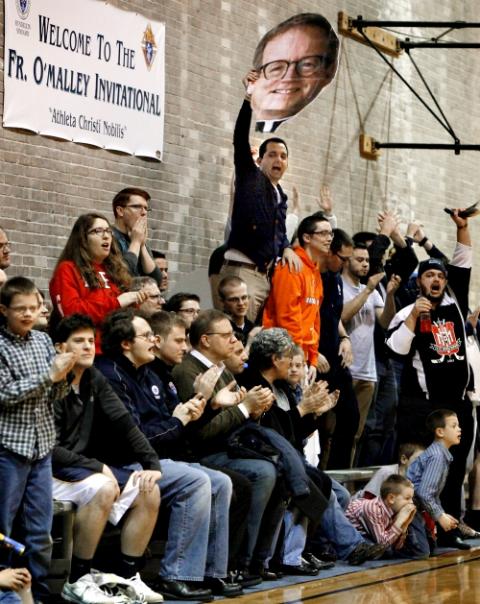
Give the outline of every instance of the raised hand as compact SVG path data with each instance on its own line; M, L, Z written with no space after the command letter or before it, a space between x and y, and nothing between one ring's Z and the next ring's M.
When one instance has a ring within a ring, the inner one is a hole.
M247 392L242 402L245 406L252 418L256 419L269 410L274 400L274 393L268 388L260 386L255 386Z
M380 283L385 275L384 271L370 276L367 282L366 286L370 293L374 291L379 283Z
M333 201L330 188L328 185L323 185L320 189L320 193L319 206L326 216L331 216L333 213Z
M221 369L217 365L213 365L203 373L198 375L195 379L193 386L194 390L197 394L201 394L207 401L211 398L213 391L221 373Z
M211 401L211 406L215 409L221 407L228 407L233 406L238 404L242 401L246 394L245 388L238 389L238 386L235 380L232 380L229 384L220 390Z
M129 231L128 234L132 242L137 242L142 246L146 243L147 235L147 216L139 216L135 223Z
M50 378L53 383L57 383L66 378L67 374L73 369L77 360L78 356L76 353L70 352L66 352L64 353L60 353L55 356L49 371Z

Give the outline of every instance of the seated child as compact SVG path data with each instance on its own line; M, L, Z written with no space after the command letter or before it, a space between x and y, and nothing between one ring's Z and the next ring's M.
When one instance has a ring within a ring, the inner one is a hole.
M420 538L413 532L417 532L410 526L416 514L416 507L413 501L414 490L411 482L406 478L398 474L393 474L382 483L379 497L371 498L361 498L351 501L346 511L346 516L357 530L368 538L377 543L390 546L393 551L407 557L424 557L429 554L429 548L424 528L420 522Z
M352 499L363 498L371 499L375 497L380 497L380 491L382 484L387 478L393 474L398 474L405 477L408 468L413 461L424 451L424 447L416 443L405 443L400 445L399 450L399 463L384 466L378 469L367 484L363 488L353 495Z
M290 388L294 394L298 405L302 399L303 395L303 390L306 385L306 367L303 349L296 344L293 348L293 354L290 363L287 380ZM316 429L304 443L304 455L308 462L316 468L319 462L320 446L318 432Z
M462 540L458 527L458 519L445 512L440 500L440 496L446 481L450 464L453 458L449 451L450 447L460 442L461 432L457 416L452 410L440 409L430 413L426 421L427 428L434 437L434 441L411 465L407 471L407 477L413 482L415 495L419 502L419 509L427 512L430 518L437 524L439 544L460 549L470 549L469 545Z

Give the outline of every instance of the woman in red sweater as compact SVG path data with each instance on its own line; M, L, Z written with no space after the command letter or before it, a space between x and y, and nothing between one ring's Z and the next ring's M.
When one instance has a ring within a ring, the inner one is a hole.
M80 216L75 223L67 242L58 260L49 288L54 310L57 320L75 313L89 315L97 328L97 352L99 352L99 328L108 313L118 308L143 303L146 294L139 292L130 292L131 276L112 236L112 231L108 220L100 214L88 213Z

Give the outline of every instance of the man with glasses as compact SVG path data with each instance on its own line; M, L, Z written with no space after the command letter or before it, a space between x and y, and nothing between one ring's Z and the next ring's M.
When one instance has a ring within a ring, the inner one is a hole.
M162 272L157 266L146 243L147 238L148 214L151 210L150 203L151 198L148 192L138 188L125 188L115 195L112 204L115 221L115 226L113 230L113 235L121 251L132 276L151 276L160 287L162 281Z
M165 302L158 285L154 278L148 277L137 277L133 279L130 290L133 291L142 291L146 296L145 301L140 304L138 308L148 317L162 309Z
M169 600L210 600L213 590L221 595L228 595L229 585L216 579L226 578L228 555L228 513L232 489L231 481L225 474L170 459L169 451L173 449L186 426L200 415L205 403L204 395L192 395L188 400L170 410L161 405L163 384L148 365L155 360L155 336L148 322L142 316L136 316L132 310L120 310L110 314L105 322L102 335L102 357L97 360L97 365L143 431L161 459L162 476L159 482L163 505L170 511L167 542L158 577L153 588ZM234 586L234 591L238 593L240 587Z
M232 326L236 334L240 334L245 342L251 330L254 328L254 323L247 318L248 305L250 297L247 289L247 285L243 279L234 276L230 277L226 277L219 283L218 291L221 301L223 302L224 310L230 317Z
M314 381L317 372L318 348L320 333L320 308L323 298L323 287L319 269L320 262L328 256L332 239L332 229L327 219L314 216L309 216L300 223L298 230L299 247L295 248L296 253L302 261L302 267L300 273L290 272L287 266L277 265L272 278L272 288L266 303L263 318L263 326L267 328L272 327L281 327L287 330L295 343L302 347L309 370L309 381Z
M255 76L248 84L247 93L251 95L252 108L257 118L257 130L265 132L273 132L282 121L295 115L313 100L333 79L337 68L339 41L329 22L321 14L303 13L290 18L269 31L261 40L256 49L253 61Z
M187 333L193 321L198 317L200 310L200 298L197 294L183 292L179 292L168 299L163 309L168 312L174 312L180 315L185 322L187 327Z
M273 403L273 395L268 388L259 387L251 389L248 393L238 387L233 375L226 369L224 362L234 351L236 338L228 317L222 312L215 310L207 310L202 312L190 328L190 342L193 348L173 370L173 378L180 400L185 401L189 400L194 392L197 376L214 367L218 370L219 376L202 417L192 426L191 443L201 463L213 464L217 467L226 467L242 474L250 480L252 488L252 496L247 525L247 535L238 557L239 569L238 580L244 582L255 581L251 574L251 569L255 571L255 550L264 512L271 497L276 498L274 488L278 477L274 464L262 458L240 458L228 455L227 441L230 435L251 418L258 419ZM260 575L256 581L260 582Z
M11 245L8 239L6 232L0 226L0 268L2 271L6 269L10 266L10 259Z

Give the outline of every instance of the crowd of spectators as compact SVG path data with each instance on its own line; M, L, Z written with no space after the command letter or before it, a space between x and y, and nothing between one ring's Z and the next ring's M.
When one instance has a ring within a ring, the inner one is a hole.
M113 199L113 222L96 212L81 215L74 224L50 280L50 302L31 280L17 274L11 263L7 233L0 228L0 532L25 543L24 570L0 572L0 599L15 600L15 594L31 584L35 602L48 598L47 578L51 552L52 499L74 502L76 509L71 570L61 596L74 603L124 603L126 594L151 604L167 599L209 601L215 595L233 597L262 581L275 581L284 574L315 576L341 559L353 565L384 557L426 558L439 545L468 549L467 538L479 536L480 496L471 488L471 509L465 510L463 484L475 453L474 404L478 396L478 368L474 363L479 315L468 311L468 287L473 256L468 221L457 208L450 215L458 240L450 261L427 237L421 225L412 222L404 234L394 211L379 210L377 231L350 234L338 227L329 190L322 189L322 210L302 218L290 214L281 181L288 167L289 149L281 137L267 138L259 147L257 160L248 140L252 113L247 93L234 128L235 174L227 240L212 255L209 274L215 308L204 308L196 292L169 293L171 277L166 256L147 245L150 194L138 188L123 189ZM166 527L166 544L157 579L147 586L141 575L144 556L160 512ZM121 538L112 576L91 568L106 523L120 526ZM371 482L354 497L326 472L360 465L383 466ZM422 247L430 258L418 263L415 246ZM113 581L119 591L107 591Z

